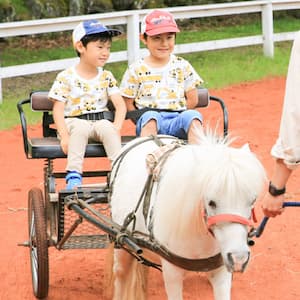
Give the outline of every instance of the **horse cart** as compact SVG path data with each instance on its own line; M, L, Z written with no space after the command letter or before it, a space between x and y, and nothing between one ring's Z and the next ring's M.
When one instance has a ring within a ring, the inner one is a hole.
M37 159L44 160L43 179L43 189L35 187L28 191L28 240L23 245L29 247L33 291L36 298L42 299L47 297L49 285L49 266L48 247L54 247L59 250L76 249L98 249L105 248L113 242L116 248L122 248L143 264L160 269L159 265L142 256L144 247L170 261L178 260L179 266L182 261L174 254L145 235L138 235L132 236L125 223L132 220L126 220L121 224L115 222L111 219L110 208L110 199L111 187L109 183L111 172L110 168L97 170L84 170L83 178L96 177L97 184L83 185L75 190L57 189L57 179L64 179L66 175L65 171L57 171L54 164L56 160L67 158L60 148L60 143L56 136L56 131L53 126L52 103L47 97L48 91L36 91L31 93L29 98L18 102L17 106L20 116L25 155L29 159ZM209 95L207 89L199 89L199 98L198 107L206 108L212 100L220 105L223 124L223 135L227 136L228 124L228 118L226 106L222 99ZM29 130L26 112L28 106L34 111L42 115L42 137L32 137ZM103 147L100 143L89 143L86 149L85 158L105 158L106 154ZM127 112L127 119L135 120L141 111ZM122 136L122 142L124 146L136 136ZM220 254L210 257L213 262L220 262ZM188 265L193 269L195 260L187 260ZM206 271L211 268L205 263L202 270ZM198 265L201 269L202 260L197 259Z

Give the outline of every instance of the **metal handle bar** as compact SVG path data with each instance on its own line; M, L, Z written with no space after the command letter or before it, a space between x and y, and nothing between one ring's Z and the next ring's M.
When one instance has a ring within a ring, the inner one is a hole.
M253 236L257 237L257 238L261 236L267 223L269 219L269 217L264 217L262 221L258 227L258 228L254 230L251 234L251 236ZM300 207L300 202L284 202L283 205L283 207Z

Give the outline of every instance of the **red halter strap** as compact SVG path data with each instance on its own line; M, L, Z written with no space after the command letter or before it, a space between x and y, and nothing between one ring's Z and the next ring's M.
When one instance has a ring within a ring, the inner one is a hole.
M227 222L234 223L238 223L249 226L252 226L252 221L244 217L238 216L240 215L228 214L220 214L218 215L217 215L210 217L207 218L207 227L209 228L212 226L217 224L218 223Z
M243 217L239 215L233 214L221 214L209 217L207 217L207 221L206 221L208 229L212 228L210 227L214 225L215 225L219 223L228 222L233 223L237 223L249 226L249 227L253 227L252 217L255 223L256 222L256 218L255 216L254 209L252 209L252 213L250 219Z

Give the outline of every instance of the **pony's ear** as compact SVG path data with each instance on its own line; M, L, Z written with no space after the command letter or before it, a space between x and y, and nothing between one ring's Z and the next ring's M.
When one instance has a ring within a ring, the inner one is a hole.
M240 148L246 151L251 152L251 150L249 144L250 143L247 143L245 144Z

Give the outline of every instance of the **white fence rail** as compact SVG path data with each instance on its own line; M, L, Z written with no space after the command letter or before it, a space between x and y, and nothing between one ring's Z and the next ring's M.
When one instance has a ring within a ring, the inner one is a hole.
M285 10L300 9L300 0L293 1L289 0L262 0L260 1L253 1L229 3L205 5L176 7L168 8L169 11L173 13L176 19L197 18L240 14L257 13L261 13L262 27L262 31L261 35L201 42L181 44L177 44L175 48L175 53L189 53L203 51L229 48L262 44L264 55L271 57L274 55L274 42L291 40L295 37L295 32L274 33L273 26L273 11ZM99 19L106 25L127 25L127 45L127 51L120 51L111 53L109 62L113 62L128 61L129 64L139 57L145 54L146 49L140 49L139 36L139 24L144 16L150 10L133 10L127 11L88 15L27 21L0 23L0 38L54 32L58 32L71 30L82 20L93 18ZM64 69L72 65L76 62L77 58L63 59L44 62L5 67L0 67L0 104L2 101L2 79L7 78L60 70Z

